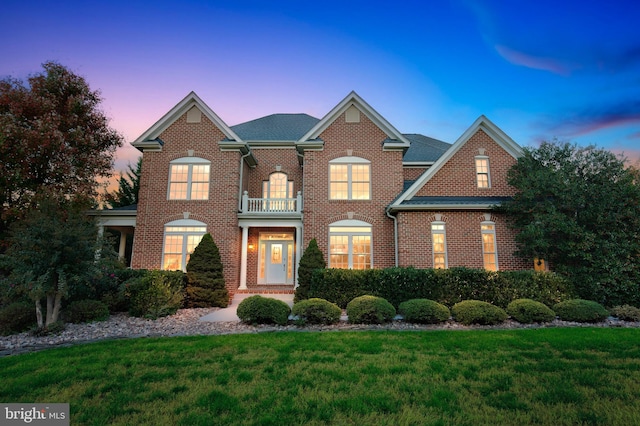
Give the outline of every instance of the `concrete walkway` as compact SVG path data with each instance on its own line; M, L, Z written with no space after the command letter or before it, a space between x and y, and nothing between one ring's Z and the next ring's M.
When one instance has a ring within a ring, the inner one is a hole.
M213 312L200 318L199 321L214 322L239 322L240 320L237 314L237 308L241 301L248 297L256 295L254 294L235 294L231 303L227 308L223 308ZM293 306L293 302L294 294L259 294L263 297L272 298L284 301L291 307Z

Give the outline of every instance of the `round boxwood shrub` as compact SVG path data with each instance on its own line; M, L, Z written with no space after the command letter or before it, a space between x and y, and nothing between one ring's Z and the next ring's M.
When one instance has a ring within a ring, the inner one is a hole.
M14 302L0 309L0 335L5 335L17 333L28 330L29 329L36 324L36 320L35 307L34 303L24 302Z
M312 299L303 300L295 304L293 307L292 313L300 319L302 323L311 324L335 324L340 320L341 310L337 305L321 298L310 298Z
M105 321L109 316L109 306L102 302L95 300L86 299L73 302L64 310L64 317L68 322L75 323L82 323L96 321Z
M596 302L582 299L571 299L554 305L554 310L560 319L565 321L584 322L599 322L605 320L609 315L609 313L603 306Z
M611 309L611 314L621 320L626 321L632 321L636 322L640 321L640 309L636 307L628 305L624 305L620 306L617 306Z
M507 306L506 312L515 320L524 324L549 322L554 320L556 315L551 309L542 303L529 299L516 299Z
M432 300L426 299L413 299L403 302L399 306L399 312L403 317L406 322L424 324L435 324L443 322L449 319L451 315L449 309L444 305Z
M501 323L507 319L508 315L503 309L490 303L477 300L465 300L454 305L452 309L452 313L455 320L465 325L475 324L486 325L493 325Z
M288 305L283 301L258 295L254 295L245 299L238 305L237 314L241 321L251 324L271 324L286 325L291 311Z
M380 297L368 295L364 295L355 298L348 303L346 309L348 317L350 323L369 324L382 324L392 321L396 314L395 308L385 299Z

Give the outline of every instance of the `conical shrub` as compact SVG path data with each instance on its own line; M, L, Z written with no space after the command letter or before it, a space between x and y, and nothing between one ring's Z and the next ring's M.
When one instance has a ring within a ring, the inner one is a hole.
M223 268L218 247L213 240L210 234L205 234L199 244L191 255L188 263L186 267L187 273L187 283L186 290L187 306L191 308L208 307L227 307L229 300L229 295L225 285L225 281L223 273Z

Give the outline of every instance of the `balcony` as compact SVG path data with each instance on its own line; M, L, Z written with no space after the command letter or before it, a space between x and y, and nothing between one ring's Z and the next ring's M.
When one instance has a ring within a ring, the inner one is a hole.
M238 217L247 218L292 218L299 219L302 215L302 196L300 190L297 194L296 198L285 198L281 199L269 198L249 198L248 191L244 191L242 198L241 210Z

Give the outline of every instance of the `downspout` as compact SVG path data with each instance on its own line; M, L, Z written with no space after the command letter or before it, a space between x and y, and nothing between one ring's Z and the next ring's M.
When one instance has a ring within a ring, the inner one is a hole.
M398 230L397 217L390 214L390 209L388 206L385 211L387 216L393 220L394 222L394 247L395 263L395 267L398 267L399 263L398 241Z
M246 154L241 156L240 161L240 167L239 174L240 172L239 189L238 208L238 212L242 212L242 207L243 185L243 169L244 159L251 155L251 151L249 150Z

